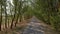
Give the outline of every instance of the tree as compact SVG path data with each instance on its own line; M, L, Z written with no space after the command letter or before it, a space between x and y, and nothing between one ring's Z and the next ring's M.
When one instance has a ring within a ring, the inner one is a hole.
M21 17L20 15L22 14L20 12L22 10L22 1L20 1L18 3L17 11L19 12L17 14L16 16L18 17L16 18L16 22L15 22L15 28L17 23L18 23L19 15ZM20 8L19 7L20 7ZM19 9L18 9L19 8Z
M42 21L43 21L48 24L53 26L57 31L59 27L58 27L59 25L58 24L59 24L59 20L58 19L60 19L60 18L59 18L60 16L58 16L59 14L58 13L59 13L59 10L58 10L58 4L59 4L59 1L58 0L37 0L37 2L36 3L38 6L34 7L37 8L38 12L35 11L35 16L38 17L41 20L42 17ZM38 7L38 8L37 7ZM39 10L38 9L39 9Z
M16 9L17 11L16 7L17 9L17 3L18 1L17 0L13 0L14 6L14 12L15 10L14 15L12 19L11 26L10 28L12 29L13 23L14 20L16 15Z
M4 1L0 0L0 6L1 10L0 17L0 30L1 32L1 28L2 20L2 2Z
M6 8L7 4L6 1L8 0L4 0L4 7L5 11L4 9L5 13L5 28L7 28L7 12Z

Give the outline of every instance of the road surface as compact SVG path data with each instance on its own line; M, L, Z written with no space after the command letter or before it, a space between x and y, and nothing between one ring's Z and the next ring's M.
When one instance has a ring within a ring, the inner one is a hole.
M54 32L50 29L47 29L49 28L40 24L39 20L34 17L32 18L31 18L29 23L27 25L22 31L21 34L53 34L52 32ZM46 33L46 32L47 32L48 33Z

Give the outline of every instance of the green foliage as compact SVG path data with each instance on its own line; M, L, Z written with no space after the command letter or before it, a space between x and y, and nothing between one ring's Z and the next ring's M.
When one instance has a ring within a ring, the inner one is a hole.
M32 8L28 6L27 9L27 10L24 14L25 19L28 19L32 17L33 16L33 12Z
M9 9L11 13L11 15L9 14L8 13L6 17L7 17L7 18L3 18L6 19L8 19L10 18L10 22L12 19L12 23L15 19L16 20L18 21L19 17L21 19L23 15L25 18L26 19L28 19L32 17L33 16L35 16L39 19L45 22L45 23L50 25L53 26L54 29L56 30L60 30L60 8L58 6L59 3L58 0L29 0L25 1L25 0L24 1L20 0L11 0L13 1L11 5L11 2L9 1L10 2L9 5L10 5L9 8L11 9ZM3 8L1 6L0 9L1 7L0 11L1 17L3 13L4 14L6 15L5 11L6 12L8 11L6 10L7 4L9 2L6 2L7 0L4 1L4 0L1 1L1 0L0 1L0 7L2 4ZM10 17L9 18L8 17L9 15ZM29 3L30 1L30 5ZM1 12L2 10L2 14ZM13 5L12 6L12 4L13 4ZM4 7L5 7L5 8L4 9ZM5 17L5 16L4 15L4 17Z
M40 6L35 6L39 8L35 8L36 10L34 12L35 16L39 19L43 21L48 24L49 24L55 28L53 29L59 30L60 26L59 28L60 24L60 16L59 15L60 11L57 9L60 9L56 6L58 6L58 1L54 0L37 0L36 4Z

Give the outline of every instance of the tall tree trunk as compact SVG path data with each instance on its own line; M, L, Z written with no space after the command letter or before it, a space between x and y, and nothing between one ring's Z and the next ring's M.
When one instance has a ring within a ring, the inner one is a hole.
M7 28L7 14L6 9L6 5L5 6L5 28ZM6 0L5 3L6 4Z
M0 21L0 30L1 32L1 28L2 18L2 4L1 6L1 10Z
M15 7L15 11L14 15L12 19L11 26L10 28L12 29L14 20L15 19L16 11L16 5Z
M17 9L17 4L18 0L13 0L14 2L14 13L15 11L13 18L12 17L11 27L10 27L12 30L14 20L16 15L16 9L17 11L16 7Z
M18 13L17 18L15 24L15 28L16 26L16 25L18 22L19 15Z
M1 5L0 4L1 8L1 12L0 15L1 13L0 18L0 32L1 30L2 19L2 0L0 1Z
M17 9L18 9L18 14L17 14L17 18L15 23L15 27L16 27L16 25L18 23L18 20L20 16L22 14L20 13L22 7L21 7L22 6L20 1L18 2L18 6ZM20 8L19 7L20 7ZM18 8L19 8L19 9Z
M9 24L9 18L8 21L8 28L9 26L10 22Z

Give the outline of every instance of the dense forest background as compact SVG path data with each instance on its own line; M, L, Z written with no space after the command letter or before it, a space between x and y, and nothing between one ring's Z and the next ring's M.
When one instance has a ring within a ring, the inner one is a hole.
M4 25L3 29L4 28L8 28L9 27L12 29L14 25L15 28L17 23L23 21L21 20L26 20L32 17L32 16L36 16L39 20L41 20L45 23L53 27L56 31L60 31L60 0L0 0L0 32L2 28L2 25Z

